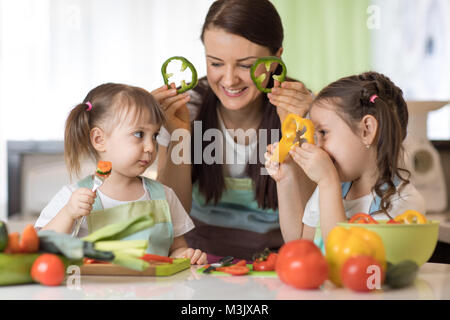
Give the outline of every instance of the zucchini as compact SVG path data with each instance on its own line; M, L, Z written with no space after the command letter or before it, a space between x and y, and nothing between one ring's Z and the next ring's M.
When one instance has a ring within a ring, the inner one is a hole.
M0 252L3 252L7 246L8 242L8 232L7 227L5 222L1 221L0 222Z
M419 268L416 262L409 260L405 260L394 265L388 264L387 272L386 273L385 284L389 285L392 288L402 288L413 284L418 272Z
M34 282L31 277L31 269L34 262L41 254L40 253L24 254L6 254L0 253L0 286L5 285L10 285L32 283ZM81 265L82 260L75 261L67 259L63 256L59 256L63 262L66 268L70 265Z

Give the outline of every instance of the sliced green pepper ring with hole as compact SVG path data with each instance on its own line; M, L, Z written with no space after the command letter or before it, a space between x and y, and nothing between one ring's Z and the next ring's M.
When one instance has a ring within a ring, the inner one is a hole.
M192 78L190 83L187 85L185 80L181 80L181 88L177 89L177 93L183 93L189 90L194 88L198 83L198 79L197 72L194 66L190 61L185 58L181 56L175 56L166 60L163 64L161 68L163 79L165 84L169 86L169 78L173 76L173 73L167 73L167 68L170 62L174 60L178 60L182 62L180 72L184 72L188 67L192 74Z
M269 57L264 57L257 59L250 69L250 73L252 81L253 81L258 89L259 90L265 93L270 93L272 89L263 87L262 84L266 78L265 72L257 76L255 73L257 68L260 64L264 64L267 72L269 72L270 68L273 63L277 63L281 65L283 70L281 74L272 76L273 79L279 81L280 83L284 81L286 77L287 70L286 66L283 61L279 58L275 56L267 56Z

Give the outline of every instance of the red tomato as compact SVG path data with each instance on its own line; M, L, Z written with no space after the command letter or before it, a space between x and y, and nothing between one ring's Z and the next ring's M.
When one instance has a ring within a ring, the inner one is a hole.
M31 276L33 280L47 286L55 286L60 285L63 281L65 277L65 267L62 261L57 255L53 254L43 254L37 258L33 264L31 270Z
M262 260L262 261L255 260L253 263L253 271L271 271L275 270L275 267L278 255L277 253L270 253L267 258L266 260Z
M281 281L285 283L300 289L314 289L319 287L328 277L329 270L327 261L319 249L312 241L302 239L300 240L295 240L287 243L282 246L279 252L276 264L276 271Z
M341 278L344 286L352 290L362 292L367 292L375 290L379 286L381 286L384 281L384 277L385 275L379 262L372 257L368 256L355 256L346 260L341 270Z

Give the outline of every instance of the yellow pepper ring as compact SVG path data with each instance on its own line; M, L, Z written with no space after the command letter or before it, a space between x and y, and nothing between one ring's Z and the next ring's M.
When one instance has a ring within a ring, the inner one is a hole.
M395 221L407 224L426 224L427 222L427 218L426 220L425 216L414 210L406 210L405 212L398 216L394 218Z
M299 138L305 139L309 143L314 144L314 127L312 121L308 119L303 118L298 115L294 114L288 114L284 120L282 124L282 137L271 158L272 161L280 162L284 161L288 153L293 146L299 144L299 141L294 141L296 140L297 132L301 131L306 130Z

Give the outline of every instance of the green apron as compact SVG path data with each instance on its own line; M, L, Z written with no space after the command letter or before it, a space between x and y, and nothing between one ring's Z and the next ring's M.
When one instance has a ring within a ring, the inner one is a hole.
M225 177L225 183L226 187L220 200L217 204L206 204L203 196L199 191L197 182L193 186L193 197L190 215L197 227L185 236L190 247L198 248L208 253L220 256L232 255L236 258L251 259L252 255L267 248L277 250L283 243L280 229L278 212L270 209L264 210L258 207L257 202L254 198L253 183L250 178L235 178Z
M131 202L119 205L108 209L104 209L99 196L96 197L91 213L87 217L88 230L89 234L107 225L114 223L123 221L140 216L143 214L150 214L153 218L153 225L149 228L140 231L122 239L129 240L148 239L149 245L146 252L165 256L169 256L169 250L173 242L173 227L170 212L169 205L166 199L164 188L162 184L156 181L143 177L141 177L150 196L151 200L139 201ZM88 176L77 183L78 187L82 187L92 189L93 185L92 176Z

